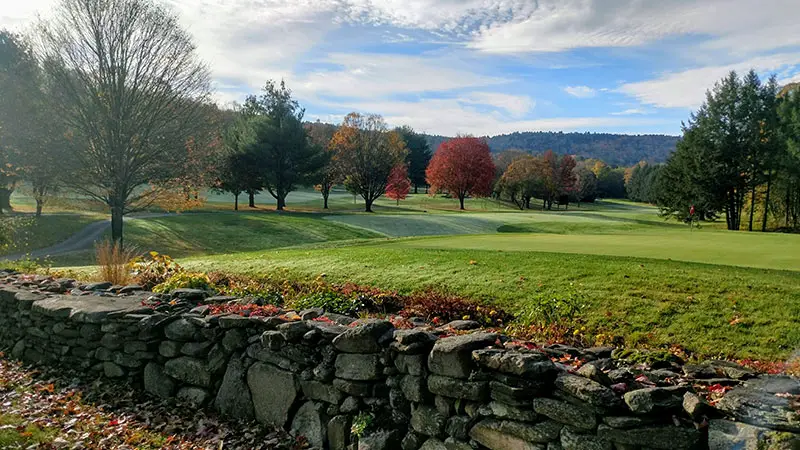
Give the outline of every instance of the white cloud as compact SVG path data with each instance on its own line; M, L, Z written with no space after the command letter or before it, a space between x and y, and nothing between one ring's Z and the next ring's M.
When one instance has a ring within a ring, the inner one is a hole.
M624 84L617 91L637 98L641 103L659 107L696 108L705 100L705 92L716 82L733 70L743 73L752 68L763 74L793 67L800 63L800 53L784 53L768 56L752 58L738 63L720 66L703 67L684 71L664 74L656 79Z
M704 48L735 52L756 51L800 44L800 33L796 33L796 19L800 4L795 0L706 0L702 2L691 0L663 0L659 1L623 0L539 0L527 15L521 11L505 20L497 20L482 27L476 34L470 46L479 50L494 53L554 52L578 48L617 47L638 46L671 36L688 35L702 36L707 39Z
M370 98L401 94L413 94L427 92L443 92L472 87L502 84L509 81L499 77L482 75L471 71L470 68L455 58L443 57L355 53L335 53L318 62L334 65L336 69L318 70L294 76L290 84L299 96L326 95L339 97Z
M534 108L535 108L536 102L528 96L506 94L494 92L472 92L458 99L463 103L468 104L474 104L491 106L505 111L512 116L517 117L523 116Z
M647 114L647 111L637 108L630 108L632 109L627 109L622 111L616 112L612 112L611 115L617 116L636 115L640 115Z
M596 96L596 90L587 86L568 86L563 89L570 95L580 98L590 98Z

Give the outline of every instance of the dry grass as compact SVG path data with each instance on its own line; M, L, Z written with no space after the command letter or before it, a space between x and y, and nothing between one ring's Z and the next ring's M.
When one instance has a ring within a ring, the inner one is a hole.
M95 245L96 262L98 269L97 277L102 281L110 282L116 285L124 285L129 283L131 279L131 271L134 260L138 255L135 248L121 246L117 243L109 240L105 240Z

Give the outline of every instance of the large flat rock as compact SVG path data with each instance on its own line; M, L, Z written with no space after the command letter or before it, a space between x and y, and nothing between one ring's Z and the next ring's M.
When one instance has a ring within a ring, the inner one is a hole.
M36 312L49 317L69 319L79 322L100 323L110 314L128 311L133 312L142 312L141 297L110 297L57 295L33 302L31 312Z

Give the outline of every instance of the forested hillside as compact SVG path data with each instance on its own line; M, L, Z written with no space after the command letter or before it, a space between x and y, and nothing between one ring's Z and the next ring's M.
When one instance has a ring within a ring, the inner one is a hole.
M602 133L527 132L526 132L517 132L509 134L499 135L487 138L492 152L499 152L509 149L518 149L535 153L541 153L547 150L552 150L559 154L571 154L588 158L600 159L612 166L629 166L643 160L650 162L663 162L675 148L678 137L665 135L626 135ZM427 135L431 148L436 149L447 137L435 135Z

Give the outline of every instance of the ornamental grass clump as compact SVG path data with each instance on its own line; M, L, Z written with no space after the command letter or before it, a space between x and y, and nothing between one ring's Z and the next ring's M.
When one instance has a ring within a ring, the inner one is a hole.
M126 285L132 280L132 268L137 256L137 251L133 248L122 247L121 243L105 240L95 245L95 249L96 261L98 268L97 278L103 281L110 282L115 285Z

